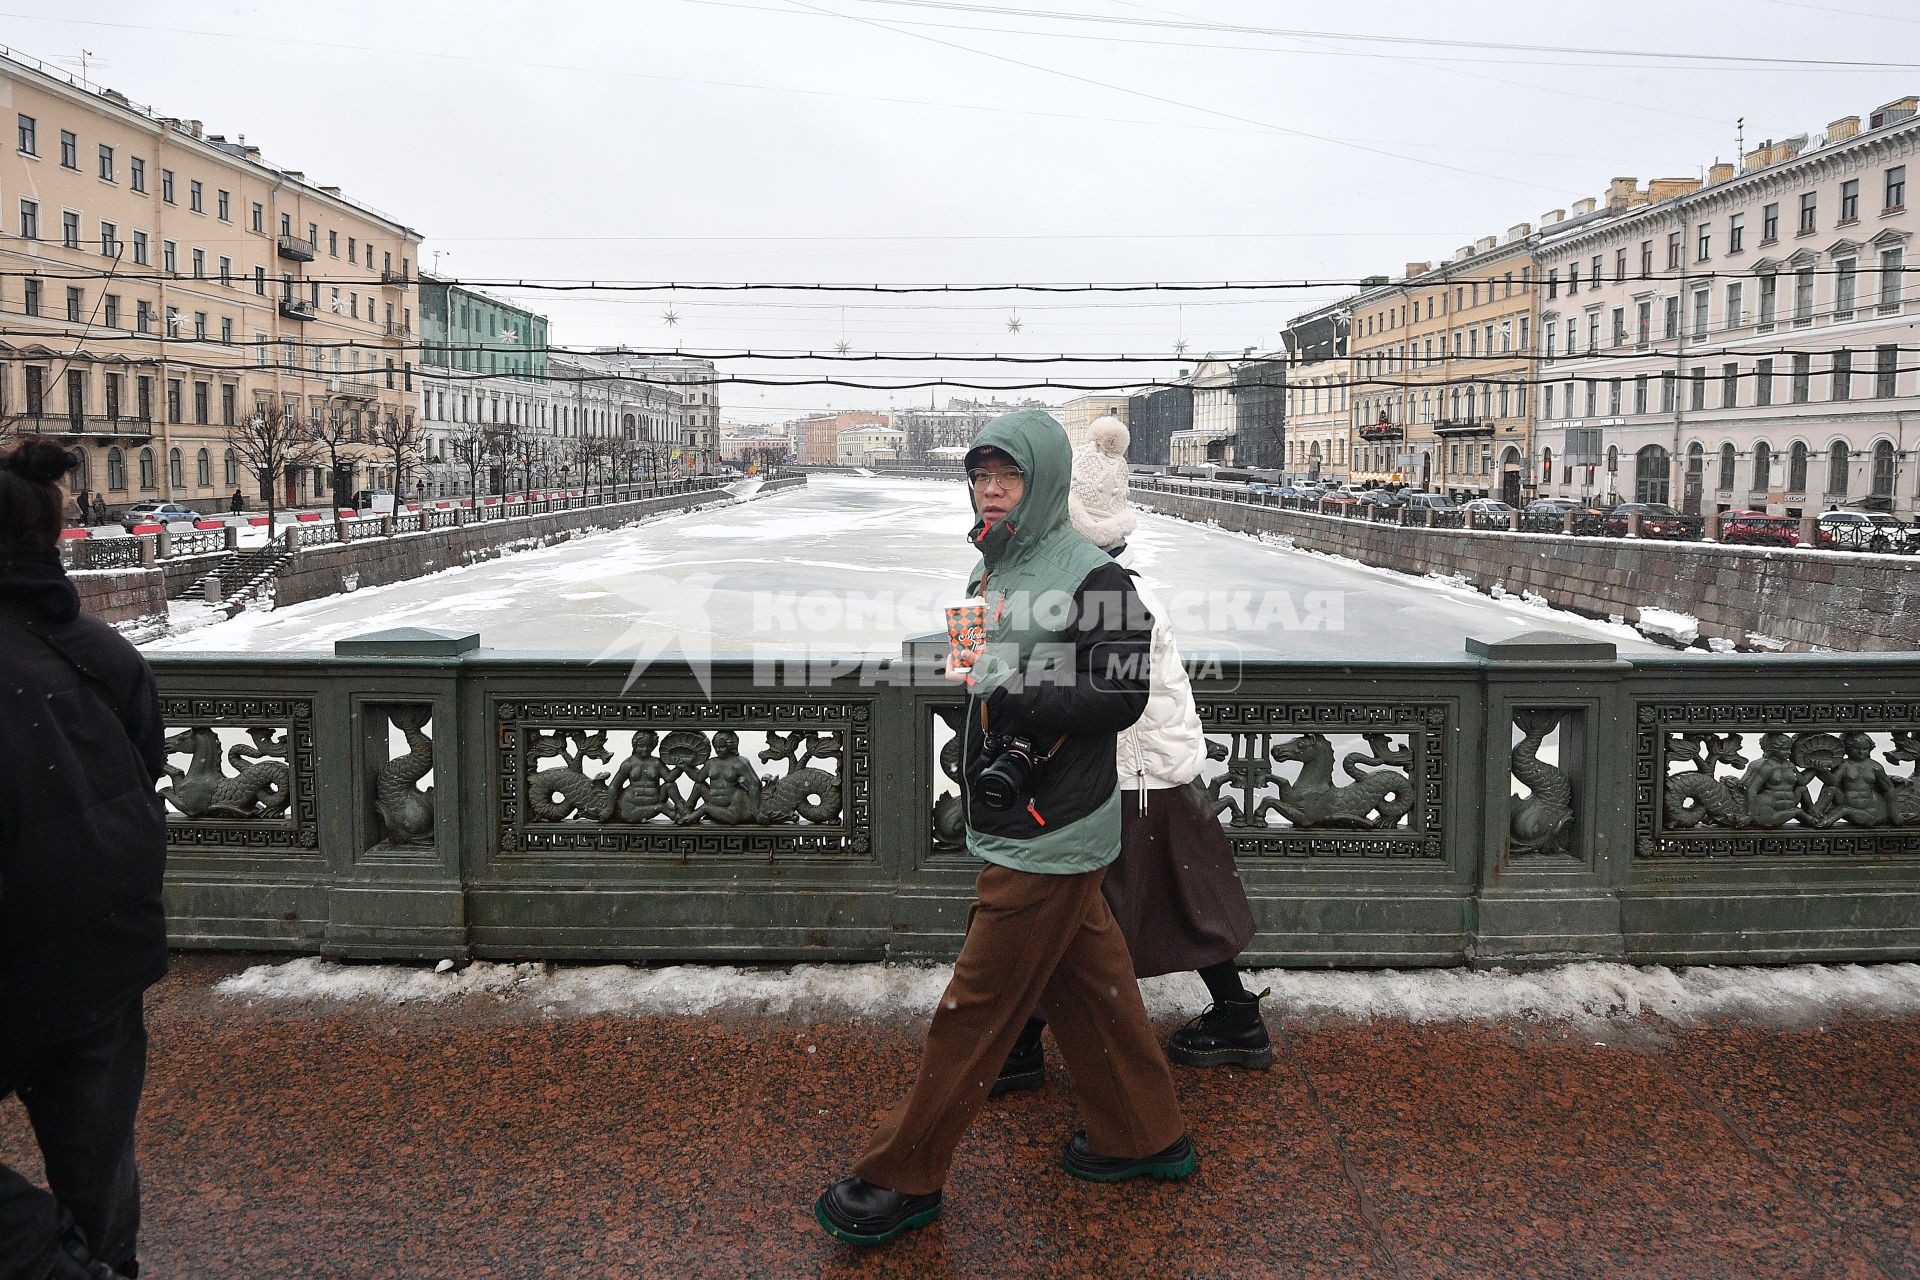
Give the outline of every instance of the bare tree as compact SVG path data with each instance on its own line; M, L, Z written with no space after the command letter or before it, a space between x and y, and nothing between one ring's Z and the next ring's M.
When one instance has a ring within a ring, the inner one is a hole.
M316 456L323 454L327 458L328 482L332 506L336 512L342 501L342 496L339 492L343 457L349 445L359 443L359 428L349 424L345 415L330 410L326 413L309 420L306 425L306 432L315 449ZM351 470L352 463L350 456L347 467Z
M411 469L420 460L424 431L410 411L402 415L389 413L375 422L371 435L372 443L393 461L393 487L396 497L396 512L405 492L407 478Z
M268 401L258 405L255 413L226 428L228 442L242 464L256 476L267 504L269 538L276 527L280 479L293 467L313 465L320 453L304 422L277 402Z
M470 420L456 422L449 428L449 439L456 462L467 470L469 477L468 495L479 493L478 474L487 462L491 446L488 425Z

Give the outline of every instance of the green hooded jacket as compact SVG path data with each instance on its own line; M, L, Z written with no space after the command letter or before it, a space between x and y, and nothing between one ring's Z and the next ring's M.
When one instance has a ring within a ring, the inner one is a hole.
M1075 875L1105 867L1120 848L1120 802L1114 756L1116 735L1140 717L1149 690L1151 618L1134 590L1130 575L1102 550L1075 532L1067 515L1073 453L1062 426L1044 411L1022 410L995 418L973 439L968 466L982 449L998 450L1027 475L1022 497L1002 521L977 521L968 537L982 554L969 586L987 600L987 643L972 669L962 774L969 849L982 859L1022 871ZM987 734L1020 736L1049 757L1035 769L1026 804L993 811L978 796L978 774L988 763Z

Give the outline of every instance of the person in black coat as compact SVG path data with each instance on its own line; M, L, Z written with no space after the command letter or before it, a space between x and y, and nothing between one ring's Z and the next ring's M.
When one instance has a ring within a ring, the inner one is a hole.
M100 1280L136 1275L139 1195L133 1133L147 1064L142 994L166 972L167 954L161 886L165 860L165 808L155 789L167 757L157 695L148 663L114 629L82 612L56 552L64 500L61 481L75 463L61 444L27 436L0 458L0 723L6 734L7 758L0 770L0 1102L17 1093L27 1110L44 1156L47 1190L0 1162L0 1277Z

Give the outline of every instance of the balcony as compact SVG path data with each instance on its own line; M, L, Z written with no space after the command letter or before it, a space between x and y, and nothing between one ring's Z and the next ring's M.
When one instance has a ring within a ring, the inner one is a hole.
M387 321L384 325L384 332L386 337L405 341L410 340L413 335L410 327L403 323L394 321Z
M1493 422L1468 419L1443 419L1435 420L1434 431L1437 436L1454 438L1472 436L1492 436L1495 430Z
M1372 425L1361 427L1358 432L1361 439L1369 441L1390 441L1399 440L1404 437L1404 431L1399 425L1390 423L1377 423Z
M380 281L383 286L404 289L411 286L412 278L405 273L388 268L380 271Z
M114 417L99 415L36 413L27 413L18 420L23 429L47 435L58 436L77 442L114 443L145 443L153 438L153 425L151 419L122 415Z
M314 261L316 254L315 246L305 239L290 235L279 235L276 241L276 250L279 257L288 261L304 263Z
M279 300L278 307L279 314L283 317L304 322L313 320L316 313L312 303L283 295Z

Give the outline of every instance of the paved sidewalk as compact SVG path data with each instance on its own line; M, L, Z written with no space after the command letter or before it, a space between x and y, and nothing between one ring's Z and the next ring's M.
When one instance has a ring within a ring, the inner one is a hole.
M812 1223L811 1199L850 1164L879 1110L905 1091L917 1057L919 1018L832 1024L775 1018L547 1017L536 1004L476 996L445 1004L244 1003L214 994L211 983L249 963L237 957L182 957L149 1006L154 1049L142 1133L147 1217L143 1253L150 1278L665 1276L669 1277L1429 1277L1920 1278L1920 1019L1840 1021L1794 1029L1733 1025L1681 1029L1650 1019L1597 1036L1560 1025L1279 1023L1279 1060L1269 1073L1175 1071L1203 1162L1188 1185L1101 1187L1069 1179L1057 1164L1072 1123L1071 1097L1051 1047L1052 1086L991 1104L961 1150L939 1222L876 1253L834 1244ZM33 1166L21 1109L0 1103L0 1159Z

